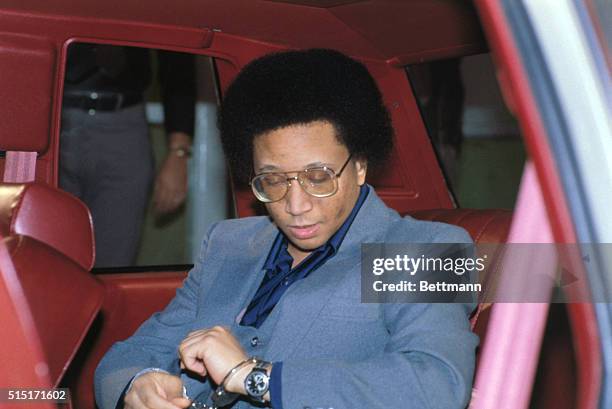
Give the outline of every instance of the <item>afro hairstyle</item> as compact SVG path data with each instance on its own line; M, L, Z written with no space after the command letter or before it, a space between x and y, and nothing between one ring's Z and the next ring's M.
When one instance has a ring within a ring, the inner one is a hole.
M354 158L365 159L370 167L375 168L386 160L393 148L393 129L388 111L383 103L381 93L364 65L336 51L327 49L309 49L268 54L247 64L228 88L219 110L218 123L223 147L235 177L244 183L253 172L253 141L258 135L292 125L304 124L323 119L334 125L339 141L345 145Z

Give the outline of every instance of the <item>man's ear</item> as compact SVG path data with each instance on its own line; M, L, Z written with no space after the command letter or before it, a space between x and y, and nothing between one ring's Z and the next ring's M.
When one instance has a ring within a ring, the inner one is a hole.
M357 178L359 187L360 186L364 184L366 180L367 170L367 161L364 159L357 159L354 161L354 165L356 170Z

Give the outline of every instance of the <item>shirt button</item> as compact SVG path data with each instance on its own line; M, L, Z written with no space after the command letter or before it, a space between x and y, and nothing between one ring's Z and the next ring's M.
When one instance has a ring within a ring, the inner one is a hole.
M255 347L259 345L259 339L256 335L255 337L253 337L250 341L252 347Z
M288 286L289 284L289 280L287 277L285 280L284 278L283 284L284 286Z

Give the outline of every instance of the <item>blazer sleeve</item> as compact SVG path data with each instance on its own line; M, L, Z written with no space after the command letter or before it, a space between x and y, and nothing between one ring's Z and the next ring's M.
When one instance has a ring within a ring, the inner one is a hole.
M209 240L213 230L213 225L203 241L200 255L195 265L169 305L162 311L154 314L128 339L114 344L101 361L96 370L94 380L96 401L99 409L114 409L121 394L135 374L146 368L159 368L178 375L180 371L178 359L178 346L190 329L196 316L198 295L201 290L200 285L203 273L203 262L207 253Z
M479 338L470 331L467 315L471 309L470 305L452 304L387 304L384 311L390 338L384 350L376 355L360 361L347 361L332 359L284 360L282 366L282 408L318 407L339 409L364 408L442 409L465 408L470 397L475 358L475 349Z

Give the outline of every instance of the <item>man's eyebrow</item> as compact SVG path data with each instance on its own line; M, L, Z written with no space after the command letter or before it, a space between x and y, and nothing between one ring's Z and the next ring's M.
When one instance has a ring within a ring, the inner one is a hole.
M268 172L276 172L280 170L278 167L279 166L269 165L265 165L257 169L256 168L257 173Z
M313 162L306 165L305 168L320 167L325 166L329 166L330 164L325 162L317 161L318 162Z
M277 166L273 165L264 165L258 169L258 173L267 172L278 171L282 171ZM330 166L331 164L325 162L317 161L316 162L312 162L306 165L305 165L303 169L311 168L315 167ZM287 171L294 171L299 170L301 169L291 169Z
M262 167L261 167L256 171L259 173L261 172L274 171L279 169L275 166L271 165L266 165Z

